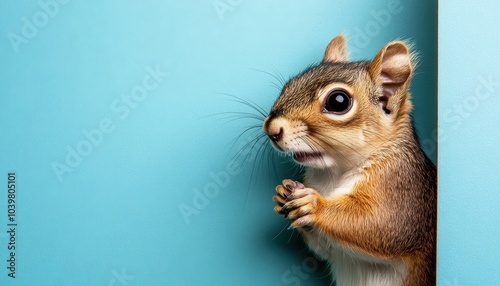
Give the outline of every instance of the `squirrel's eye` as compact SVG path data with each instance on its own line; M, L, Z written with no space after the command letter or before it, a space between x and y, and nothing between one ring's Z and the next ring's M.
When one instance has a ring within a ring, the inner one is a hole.
M330 112L335 114L339 114L339 115L347 113L351 108L352 106L352 99L345 91L339 90L335 90L329 93L327 97L324 109L325 109L325 112Z

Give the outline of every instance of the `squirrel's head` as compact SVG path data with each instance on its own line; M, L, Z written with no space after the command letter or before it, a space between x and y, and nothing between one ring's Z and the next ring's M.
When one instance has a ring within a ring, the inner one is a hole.
M333 39L327 47L322 62L318 65L308 69L285 84L280 95L263 124L263 130L269 137L274 147L280 151L293 154L295 161L314 168L325 168L337 165L355 164L385 143L410 122L409 113L412 107L409 98L409 86L414 64L414 57L409 48L404 42L394 41L383 47L371 61L348 62L348 54L345 38L341 35Z

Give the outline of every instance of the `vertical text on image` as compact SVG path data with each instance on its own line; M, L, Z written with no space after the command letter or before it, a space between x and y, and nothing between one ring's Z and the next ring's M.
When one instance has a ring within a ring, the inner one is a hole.
M8 172L8 178L7 205L7 232L8 242L7 246L8 254L7 265L8 273L7 275L11 278L16 278L16 253L17 249L16 240L17 231L16 210L16 190L16 172Z

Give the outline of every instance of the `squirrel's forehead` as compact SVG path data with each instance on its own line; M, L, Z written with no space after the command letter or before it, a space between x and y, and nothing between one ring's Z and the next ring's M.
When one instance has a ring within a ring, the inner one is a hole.
M292 101L294 106L306 106L316 101L317 91L329 84L336 82L351 85L360 81L364 74L368 75L367 70L367 62L352 62L350 63L324 63L307 70L290 80L284 87L279 98L278 98L273 107L273 111L279 113L280 111L290 109Z
M294 94L298 93L302 95L309 94L312 96L320 89L330 84L336 82L351 85L362 81L365 77L368 77L366 66L358 63L343 63L338 64L329 64L327 65L323 64L312 68L292 79L284 88L282 94L291 93L289 94Z
M360 80L363 74L367 72L367 62L355 62L351 63L324 63L305 72L298 77L303 77L307 81L313 82L316 81L326 85L333 82L340 82L348 84L352 84Z

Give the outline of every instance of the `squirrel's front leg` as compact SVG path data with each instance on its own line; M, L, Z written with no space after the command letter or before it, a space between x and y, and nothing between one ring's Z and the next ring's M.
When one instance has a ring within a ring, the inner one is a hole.
M276 213L284 216L292 221L291 227L296 228L301 228L305 230L309 230L313 227L316 220L315 214L319 203L323 199L319 193L313 189L307 188L302 184L298 182L290 180L284 180L282 184L277 186L276 189L277 194L273 198L277 205L274 209Z
M276 189L277 195L273 198L277 205L274 210L292 221L291 227L306 231L317 229L335 241L347 247L352 248L370 255L385 259L392 259L399 258L409 253L418 246L420 237L415 237L414 233L419 232L410 228L417 224L406 225L400 221L394 210L381 206L381 203L374 201L367 191L363 191L363 186L359 187L357 194L335 198L325 198L315 190L307 187L300 183L285 179ZM392 219L386 218L392 214ZM401 230L404 225L405 231ZM380 215L385 213L385 217Z

